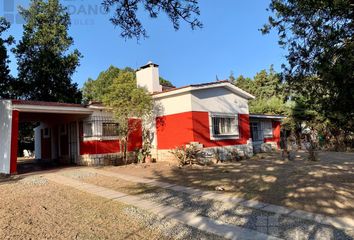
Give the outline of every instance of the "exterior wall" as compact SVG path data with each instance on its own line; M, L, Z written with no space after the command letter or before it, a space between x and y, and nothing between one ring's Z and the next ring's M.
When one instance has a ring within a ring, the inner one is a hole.
M120 145L118 140L104 140L98 141L100 140L97 140L93 141L80 141L80 155L95 154L99 154L116 153L120 152Z
M11 101L0 101L0 173L9 174L10 172L11 149L11 145L12 123L12 116Z
M156 119L157 131L157 147L160 151L160 149L170 149L187 144L192 141L194 141L193 126L193 112L186 112L184 113L175 114L159 117Z
M92 154L82 155L80 156L77 164L83 166L100 166L115 165L119 165L124 164L123 158L121 153L111 153L107 154ZM135 159L134 153L130 152L129 154L128 152L128 161L131 162Z
M238 114L239 124L239 137L233 139L229 139L211 140L210 126L209 119L209 112L193 112L193 137L194 135L193 141L201 143L205 147L214 147L227 146L247 144L250 138L249 118L248 114Z
M266 138L265 137L264 142L267 143L271 142L276 143L277 148L280 149L280 134L281 126L281 122L277 121L272 121L272 123L273 137L271 138Z
M156 104L160 110L156 122L156 142L157 150L156 154L159 159L164 158L171 159L171 156L167 150L193 142L197 142L203 145L204 148L209 148L246 145L249 149L250 137L249 112L247 99L242 98L229 90L222 87L217 88L196 90L192 92L188 92L178 95L174 95L161 98L155 101ZM228 139L211 139L210 117L209 116L210 113L214 113L237 114L239 119L239 137Z
M41 159L41 127L39 126L34 129L35 135L35 155L36 159Z
M81 138L84 140L80 140L80 155L87 155L91 154L95 155L99 154L103 154L120 153L121 149L120 148L120 143L118 139L105 139L105 136L100 139L90 140L85 140L85 138ZM138 148L142 148L142 125L141 120L135 119L130 119L129 124L135 128L128 136L128 141L127 148L129 152L133 151ZM82 130L80 130L80 134L82 137Z
M250 138L249 118L247 114L238 114L239 122L239 130L240 134L238 138L232 139L228 139L212 140L210 136L210 131L209 112L193 112L195 111L170 115L157 118L157 133L158 143L157 148L160 150L167 149L171 149L193 142L197 142L203 145L203 147L219 147L237 145L247 144Z
M17 165L18 147L18 143L19 125L19 113L17 110L13 110L12 113L12 122L11 133L12 131L11 138L11 152L10 173L13 174L17 172Z
M248 103L247 99L242 98L229 90L222 87L217 88L193 91L191 95L191 111L209 112L220 113L232 113L245 114L249 114Z
M159 117L168 115L177 114L185 112L191 112L192 110L192 95L189 93L182 93L184 94L170 96L162 98L155 100L155 115Z

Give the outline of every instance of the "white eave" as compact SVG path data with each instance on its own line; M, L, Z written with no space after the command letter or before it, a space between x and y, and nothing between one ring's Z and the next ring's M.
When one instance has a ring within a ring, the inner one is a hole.
M86 107L62 106L54 106L34 105L15 104L12 106L13 110L17 110L20 112L25 112L42 113L46 113L75 114L90 114L94 111L92 109L84 108Z
M152 96L155 99L171 96L180 94L190 92L197 90L209 89L222 87L226 88L232 92L248 100L255 99L255 96L254 96L247 92L237 87L232 84L227 82L223 82L219 83L216 82L215 84L211 84L198 86L190 86L174 90L172 90L165 92L158 93Z

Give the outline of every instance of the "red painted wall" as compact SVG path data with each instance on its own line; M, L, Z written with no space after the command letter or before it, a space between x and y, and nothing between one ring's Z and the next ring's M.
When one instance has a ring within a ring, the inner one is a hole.
M205 146L203 147L226 146L231 145L246 144L248 139L250 138L249 114L239 114L239 123L240 139L210 140L209 112L186 112L184 113L176 114L160 117L157 118L157 127L158 149L170 149L187 144L192 141L199 142Z
M193 127L193 112L186 112L184 113L175 114L159 117L156 118L157 137L158 145L158 149L172 149L186 144L194 140Z
M18 145L18 140L19 122L19 113L17 110L13 110L15 111L12 111L12 123L11 142L11 148L10 167L10 173L13 174L17 172L17 163Z
M199 142L205 146L203 147L211 147L222 146L237 145L246 144L250 137L249 114L239 114L239 131L240 137L237 139L212 140L210 138L209 115L208 112L193 112L193 121L194 137L194 141Z
M142 121L139 119L130 119L129 122L130 127L133 129L128 136L128 151L133 151L142 147Z
M105 140L99 141L101 140L89 141L82 141L81 137L80 146L80 155L91 154L99 154L120 153L120 145L119 140ZM133 151L137 148L142 148L142 124L141 120L137 119L129 119L129 125L134 129L128 136L128 151ZM80 136L82 136L82 125L80 125Z
M271 138L266 138L265 137L264 142L276 142L279 149L280 147L280 136L281 122L277 121L272 121L273 137Z
M120 151L119 141L117 140L105 140L101 141L81 141L80 144L80 155L89 154L99 154L116 153Z

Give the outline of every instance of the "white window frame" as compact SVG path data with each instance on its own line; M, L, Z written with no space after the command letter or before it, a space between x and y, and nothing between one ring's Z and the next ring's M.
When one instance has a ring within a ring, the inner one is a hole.
M103 125L106 123L112 123L110 122L105 122L94 121L90 122L84 122L83 125L83 141L103 141L108 140L106 141L115 140L119 140L119 136L103 136ZM85 132L88 127L89 123L91 126L91 136L89 136L85 135ZM96 133L97 135L94 134ZM96 136L99 135L101 136Z
M231 139L239 139L240 135L239 126L239 118L238 114L228 113L209 113L209 119L210 135L210 139L212 140ZM215 135L214 133L214 129L213 118L216 118L214 117L225 118L234 118L235 126L235 132L232 133L220 134Z
M93 126L94 124L91 122L84 122L83 125L83 136L84 138L88 138L92 137L94 131ZM90 133L88 136L87 131L91 131L91 135Z
M272 121L262 121L261 124L261 126L263 134L263 138L273 138L273 132Z

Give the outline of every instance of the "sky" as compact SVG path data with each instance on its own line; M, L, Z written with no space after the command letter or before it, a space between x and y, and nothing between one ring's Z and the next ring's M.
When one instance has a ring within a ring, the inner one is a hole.
M159 64L160 75L171 82L176 86L215 81L216 77L221 80L228 78L231 72L236 76L243 75L247 77L252 77L262 69L268 69L272 63L277 71L281 71L281 64L285 62L285 51L279 47L277 35L273 32L268 35L262 35L259 30L267 20L270 12L265 11L271 0L249 0L245 1L235 0L200 1L201 19L204 27L193 31L187 24L181 23L180 31L175 31L169 19L162 13L157 19L150 19L143 11L139 14L148 33L149 38L138 41L134 39L129 40L123 39L120 35L120 29L112 25L109 20L110 15L105 14L100 9L102 0L61 0L62 5L66 5L73 21L69 31L74 40L74 48L78 49L83 55L79 66L73 77L73 81L78 83L80 88L89 77L95 79L101 71L106 70L111 64L120 68L128 67L137 68L150 61ZM15 37L16 42L21 39L23 29L21 20L16 20L17 11L16 5L28 6L28 0L3 0L0 7L0 13L14 20L8 33ZM12 74L16 76L17 72L16 58L10 53L10 66ZM16 6L14 10L10 9L12 5Z

